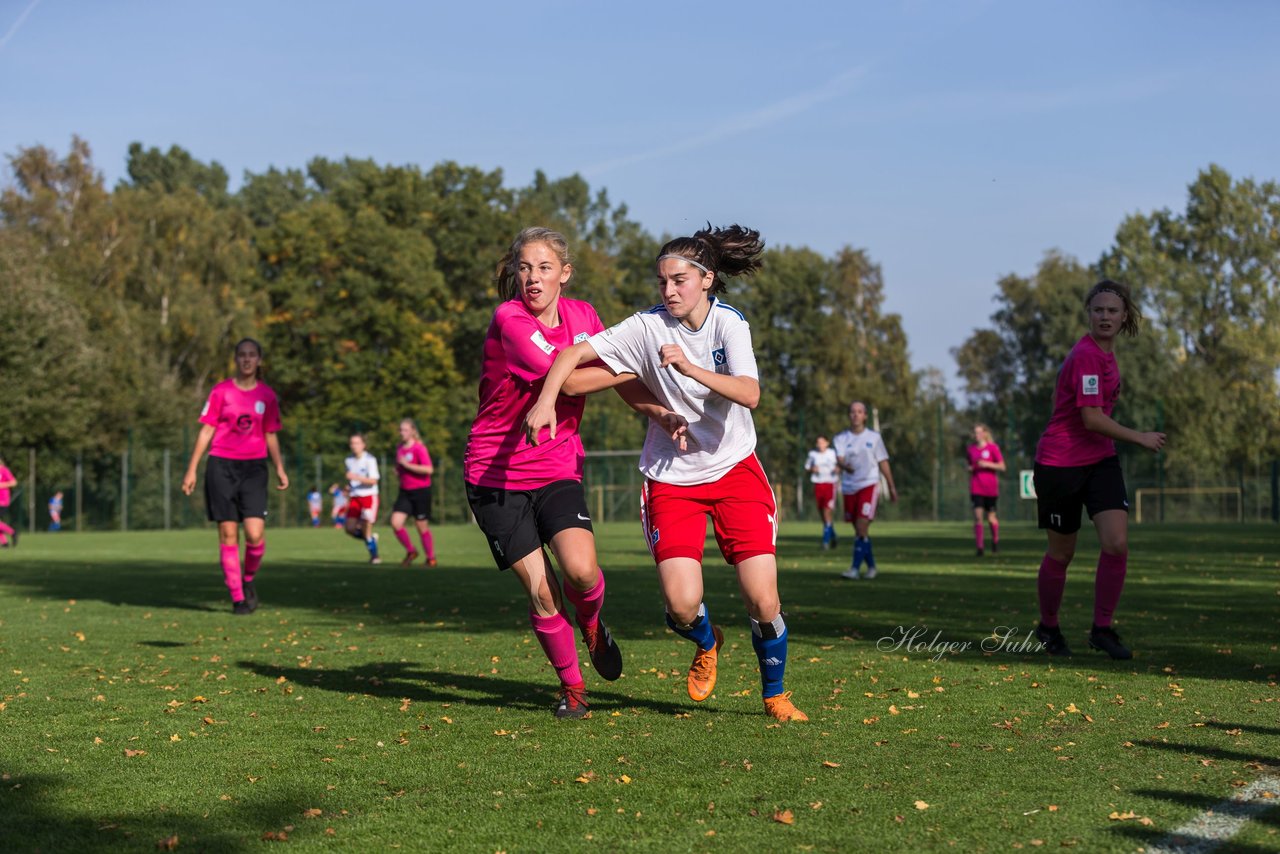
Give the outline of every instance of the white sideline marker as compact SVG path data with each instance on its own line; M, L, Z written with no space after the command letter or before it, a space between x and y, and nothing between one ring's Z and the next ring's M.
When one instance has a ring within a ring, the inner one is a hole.
M1280 777L1264 776L1238 791L1234 795L1181 825L1146 849L1147 854L1205 854L1231 838L1251 819L1270 808L1280 806Z

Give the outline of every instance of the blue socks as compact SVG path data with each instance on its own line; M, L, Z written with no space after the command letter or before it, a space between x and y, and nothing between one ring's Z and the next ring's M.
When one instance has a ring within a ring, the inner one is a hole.
M715 648L715 640L712 628L712 623L707 612L705 603L699 605L698 615L695 619L687 628L679 626L673 621L669 613L666 616L667 625L677 634L698 644L699 648L705 651Z
M364 541L370 556L374 558L378 557L378 545L376 539L371 538Z
M872 550L871 540L868 536L867 538L855 538L853 549L852 565L855 569L859 569L865 560L869 569L875 569L875 561Z
M752 635L752 644L758 658L762 684L762 698L768 698L784 693L783 683L788 646L786 626L781 613L773 621L761 622L751 619Z

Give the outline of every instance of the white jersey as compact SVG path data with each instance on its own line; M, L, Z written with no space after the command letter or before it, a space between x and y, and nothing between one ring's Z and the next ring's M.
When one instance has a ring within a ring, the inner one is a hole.
M365 450L360 457L352 456L347 457L345 461L346 471L355 473L363 477L374 479L374 484L367 484L349 479L350 495L360 497L378 495L379 491L378 481L380 477L377 458Z
M866 428L862 432L856 434L849 430L842 431L833 438L832 445L841 463L847 466L851 466L853 470L844 469L840 479L842 493L847 495L852 494L863 488L879 483L880 477L879 463L890 459L879 432Z
M824 452L813 449L809 451L805 463L805 470L810 472L811 483L835 483L839 480L838 469L838 458L836 452L833 448L829 447Z
M680 374L673 367L659 368L659 350L666 343L680 346L690 363L717 373L758 379L749 326L741 312L712 297L710 310L700 330L690 330L660 306L637 313L587 340L602 361L617 373L634 373L665 407L688 420L688 450L681 452L677 444L653 422L649 424L639 468L651 480L677 485L695 485L716 482L755 450L756 435L750 410L717 394L698 381Z

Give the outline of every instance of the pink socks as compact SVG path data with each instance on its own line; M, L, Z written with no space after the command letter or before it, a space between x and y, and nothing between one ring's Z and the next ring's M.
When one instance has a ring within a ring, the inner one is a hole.
M246 544L243 577L244 581L252 581L262 562L266 547L265 539L256 545Z
M990 522L992 545L998 545L999 537L999 526L998 521L992 520Z
M530 610L529 617L535 634L549 661L556 670L562 686L579 686L583 684L574 632L564 615L559 613L549 617L540 616Z
M429 528L420 532L420 537L422 544L425 557L429 560L435 559L433 535Z
M585 629L594 627L597 622L603 604L605 589L604 575L601 569L596 585L591 590L583 592L576 589L566 580L563 586L565 595L575 607L577 624Z
M414 549L408 531L404 528L394 531L395 537L404 548L407 554L414 554Z
M980 550L984 548L984 528L983 524L979 522L974 522L974 533L976 548Z
M1127 554L1116 555L1103 552L1099 555L1095 580L1095 600L1093 622L1100 627L1109 626L1123 589L1127 567Z
M244 598L242 583L242 578L238 545L220 545L220 560L224 576L225 583L230 593L233 602L241 602Z
M1055 560L1046 554L1042 560L1038 576L1038 594L1041 622L1044 626L1052 628L1058 626L1058 614L1065 587L1067 564Z

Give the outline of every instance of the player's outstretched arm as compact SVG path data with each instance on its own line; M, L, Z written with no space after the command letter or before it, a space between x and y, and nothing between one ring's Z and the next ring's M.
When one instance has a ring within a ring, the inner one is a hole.
M547 374L539 397L525 419L525 427L526 437L530 444L536 445L539 433L544 428L550 428L550 438L554 439L556 426L555 400L572 373L581 365L596 359L598 354L588 341L583 341L569 347L558 355Z

